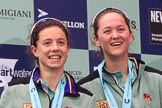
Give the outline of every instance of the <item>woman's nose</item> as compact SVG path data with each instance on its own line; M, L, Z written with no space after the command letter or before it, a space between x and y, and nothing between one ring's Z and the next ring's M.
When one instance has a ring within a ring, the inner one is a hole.
M56 52L57 52L59 48L56 42L54 42L51 46L51 51Z
M116 31L113 31L112 36L111 38L114 39L119 39L120 38L120 34Z

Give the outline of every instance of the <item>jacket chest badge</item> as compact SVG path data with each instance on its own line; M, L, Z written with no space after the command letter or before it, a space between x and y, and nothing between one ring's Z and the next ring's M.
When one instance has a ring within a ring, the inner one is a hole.
M100 100L102 101L97 101L96 104L97 104L97 108L110 108L107 102L107 100Z
M23 103L23 108L32 108L32 104L30 103L25 103L24 105Z
M152 98L150 94L146 93L144 93L143 96L144 100L144 104L145 106L149 106L152 100Z
M62 108L71 108L73 107L66 106L64 107Z

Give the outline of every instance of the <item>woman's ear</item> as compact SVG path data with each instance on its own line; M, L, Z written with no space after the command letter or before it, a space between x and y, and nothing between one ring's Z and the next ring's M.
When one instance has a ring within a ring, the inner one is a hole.
M32 54L36 57L38 57L37 52L37 48L36 47L32 45L30 49L31 49Z
M98 37L94 35L93 38L93 43L98 47L100 47L100 44L98 40Z
M69 44L67 46L69 52L70 48L70 45Z
M130 32L129 43L132 43L133 39L134 39L133 34L134 33Z

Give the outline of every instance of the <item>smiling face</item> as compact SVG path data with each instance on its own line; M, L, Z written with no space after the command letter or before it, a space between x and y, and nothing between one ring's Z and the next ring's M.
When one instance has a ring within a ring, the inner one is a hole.
M101 48L103 52L104 57L115 57L124 56L128 56L128 51L129 45L132 41L133 39L132 32L129 30L128 25L127 25L125 20L121 14L114 12L110 12L101 16L99 20L98 21L98 27L97 36L94 36L94 41L96 45L97 46Z
M52 27L48 27L40 31L38 35L39 37L38 41L36 46L32 45L31 49L34 56L38 58L38 62L40 67L42 68L59 69L64 67L64 63L65 63L67 58L69 49L69 45L67 40L67 36L66 35L60 27L56 26L50 26Z

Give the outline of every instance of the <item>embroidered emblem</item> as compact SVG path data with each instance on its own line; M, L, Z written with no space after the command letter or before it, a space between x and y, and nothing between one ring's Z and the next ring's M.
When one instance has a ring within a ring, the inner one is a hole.
M73 107L66 106L64 107L62 108L71 108Z
M24 104L23 103L23 108L32 108L32 104L28 103Z
M103 101L98 101L96 102L97 106L97 108L110 108L106 100L101 100Z
M152 98L150 94L146 93L143 94L144 100L144 105L146 106L150 106L150 104L152 100Z

